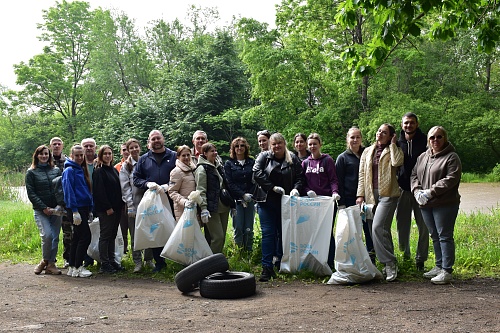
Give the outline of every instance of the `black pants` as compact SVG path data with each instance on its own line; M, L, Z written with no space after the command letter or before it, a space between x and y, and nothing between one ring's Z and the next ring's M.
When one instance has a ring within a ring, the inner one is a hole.
M100 228L100 234L98 247L99 249L99 254L102 264L110 264L115 261L115 257L114 253L115 247L115 241L120 223L121 216L122 210L120 209L109 215L105 212L98 212L97 214L99 218Z
M73 225L73 233L71 243L69 261L69 265L73 267L78 268L82 266L84 258L86 254L91 241L91 234L90 229L88 224L89 212L89 207L79 207L78 211L80 214L82 221L80 225ZM73 218L72 213L68 213L68 220L73 224Z

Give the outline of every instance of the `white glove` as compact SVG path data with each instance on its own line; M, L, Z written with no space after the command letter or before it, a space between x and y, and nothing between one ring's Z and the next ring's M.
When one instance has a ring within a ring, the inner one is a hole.
M159 190L160 188L160 187L157 183L153 182L148 182L146 185L148 189L155 190Z
M89 212L89 217L88 221L89 223L93 222L94 219L93 214L92 212Z
M135 216L136 218L136 209L133 207L129 207L127 211L128 217L134 218Z
M79 212L77 211L75 212L73 212L73 224L76 225L80 225L82 221L82 219Z
M193 208L195 206L195 202L190 200L186 200L188 201L185 201L184 206L186 208Z
M203 209L205 210L202 210L201 214L201 218L202 222L206 224L207 223L209 222L209 219L211 216L208 210L207 209Z
M300 194L298 190L296 189L292 189L290 193L290 196L300 196Z
M250 202L252 199L252 195L248 193L245 193L242 198L244 202Z
M432 190L428 189L423 191L425 196L425 198L426 196L428 200L432 199L432 196L431 191Z
M415 198L418 203L422 206L426 205L429 199L429 198L423 190L420 190L415 193Z
M315 191L311 190L310 189L307 193L307 196L311 198L313 198L317 197L317 195Z
M160 188L163 192L167 193L168 191L168 184L164 184L160 186Z
M339 194L338 193L334 193L333 192L332 197L334 200L335 201L339 201L341 198Z
M273 186L273 191L279 194L283 195L285 194L285 190L282 187L276 186L274 188Z

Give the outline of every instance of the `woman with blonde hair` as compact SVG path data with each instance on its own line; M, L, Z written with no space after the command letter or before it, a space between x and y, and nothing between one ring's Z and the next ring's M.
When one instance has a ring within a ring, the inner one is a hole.
M174 209L176 220L177 222L182 215L185 207L193 207L193 202L188 199L190 193L196 190L196 185L194 173L193 173L197 166L193 163L191 156L191 149L186 145L182 145L177 148L176 153L177 157L176 166L170 173L170 181L168 185L168 193L174 204Z

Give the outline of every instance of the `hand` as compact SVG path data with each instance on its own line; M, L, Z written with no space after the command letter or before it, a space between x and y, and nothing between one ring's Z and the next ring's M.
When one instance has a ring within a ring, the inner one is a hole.
M114 210L111 208L107 210L106 209L106 214L109 216L114 214Z
M153 182L148 182L146 185L148 189L153 190L158 190L160 187L157 183Z
M184 207L187 208L193 208L195 206L195 202L190 200L186 200L184 204Z
M130 207L127 209L127 213L128 217L135 218L136 216L136 209L134 207Z
M310 189L307 193L307 196L311 198L313 198L317 197L317 195L315 191L311 190Z
M211 216L208 210L207 209L203 209L201 213L201 218L202 222L206 224L207 223L209 222L209 219Z
M167 193L168 191L168 184L164 184L158 187L164 192Z
M423 206L426 205L429 199L426 195L424 191L422 190L418 190L420 191L415 192L415 198L419 205Z
M296 189L292 189L290 193L290 196L300 196L300 194L298 190Z
M250 202L252 199L252 195L248 193L245 193L242 198L244 202Z
M360 196L356 198L356 205L359 205L361 207L364 201L364 197L362 196Z
M52 208L46 207L47 208L43 209L44 214L49 216L53 214L53 210Z
M89 212L89 218L88 219L89 223L93 222L94 219L93 214L92 212Z
M276 186L274 188L273 186L273 191L279 194L283 195L285 194L285 190L282 187Z
M431 191L432 190L428 189L423 191L425 196L426 196L428 200L432 199L433 195L432 197Z
M339 194L338 193L334 193L333 192L332 197L334 200L335 201L339 201L341 198Z
M77 210L76 212L73 212L73 224L76 225L80 225L82 221L82 219L80 214Z
M397 136L395 132L391 140L392 145L393 144L396 144L397 140Z

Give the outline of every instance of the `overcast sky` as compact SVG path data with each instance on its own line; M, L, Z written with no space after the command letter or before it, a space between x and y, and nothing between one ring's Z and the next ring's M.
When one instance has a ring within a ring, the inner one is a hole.
M221 25L231 21L233 16L250 17L262 22L266 22L274 27L275 5L281 2L280 0L113 0L87 0L93 10L98 7L106 9L115 9L125 12L129 18L135 19L138 27L144 27L149 21L160 19L170 22L177 18L185 22L187 10L191 5L206 7L217 7L221 18ZM38 23L43 23L42 10L55 6L56 0L11 0L2 2L0 13L0 84L16 90L15 82L16 78L12 66L22 61L26 62L35 55L42 53L42 45L36 37L40 35L40 31L36 27Z

